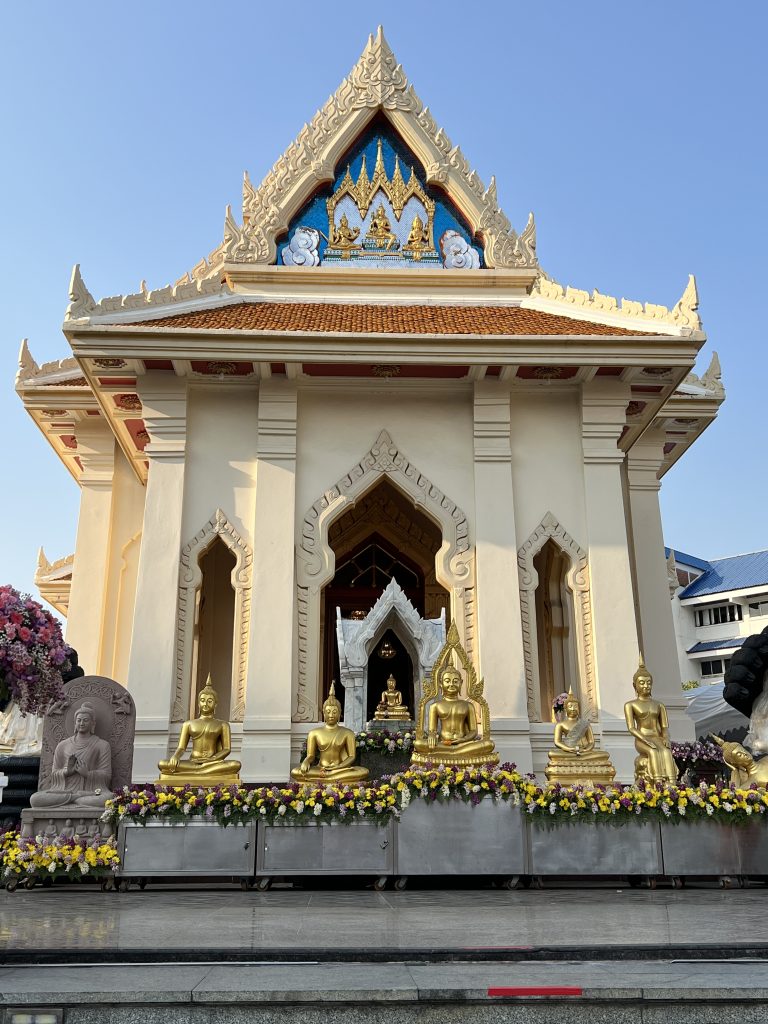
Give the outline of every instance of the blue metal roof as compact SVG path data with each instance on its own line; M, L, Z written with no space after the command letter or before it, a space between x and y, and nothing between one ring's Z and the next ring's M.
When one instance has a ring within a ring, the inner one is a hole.
M701 641L692 646L687 652L689 654L700 653L722 649L738 648L743 644L746 637L737 637L723 640Z
M709 563L709 569L686 587L679 595L681 600L729 591L761 586L768 586L768 549L714 560Z
M674 550L676 563L689 566L705 571L710 568L710 563L695 556L684 553L677 549L671 549L665 546L665 557L669 559L670 551Z

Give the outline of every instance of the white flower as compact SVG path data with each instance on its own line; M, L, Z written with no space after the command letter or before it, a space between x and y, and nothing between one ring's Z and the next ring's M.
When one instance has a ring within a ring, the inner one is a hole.
M48 870L50 873L54 873L56 869L56 865L57 866L55 862L53 862L48 866Z
M555 802L551 802L549 806L549 811L551 815L555 815L557 808L557 806Z
M408 806L410 802L410 789L406 786L401 792L401 806L404 808Z
M190 804L189 803L185 803L182 808L183 812L185 815L189 815L191 808Z
M297 814L301 814L305 808L305 806L304 802L300 800L301 801L298 801L295 809Z
M450 797L450 789L447 783L444 783L441 787L441 794L445 797Z
M753 808L751 805L747 805L745 809L745 811L747 815L751 815L753 812Z
M733 810L733 805L729 802L725 801L722 806L724 810L729 813Z
M259 810L260 815L266 815L267 811L266 807L262 806Z
M84 860L79 862L80 873L84 875L88 873L89 867L86 861Z
M286 806L283 804L281 804L278 809L278 815L280 816L284 816L286 812Z
M707 803L706 808L706 812L708 816L710 816L714 813L714 809L712 805Z
M322 805L318 803L316 803L313 808L313 812L315 816L319 816L322 812Z

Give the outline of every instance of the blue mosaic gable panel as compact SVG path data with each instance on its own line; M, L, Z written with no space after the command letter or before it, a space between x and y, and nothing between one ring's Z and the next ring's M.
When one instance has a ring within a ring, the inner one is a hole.
M382 118L377 120L338 162L334 182L318 190L292 221L287 235L279 240L277 264L311 268L320 264L342 266L478 269L484 266L482 247L474 240L469 225L449 198L439 190L426 185L423 166Z

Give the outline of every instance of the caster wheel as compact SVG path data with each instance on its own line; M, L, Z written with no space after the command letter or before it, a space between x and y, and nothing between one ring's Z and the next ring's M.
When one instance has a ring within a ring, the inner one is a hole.
M407 877L398 877L394 882L394 889L397 891L403 891L406 889L408 881Z
M7 892L11 893L15 892L18 886L18 880L14 878L8 880L5 884L5 888Z
M130 885L130 881L127 879L121 879L117 884L117 890L121 893L125 893L129 891ZM114 882L112 882L113 888L114 886Z
M507 890L513 890L518 888L520 884L520 876L512 876L512 877L505 879L502 884L503 888Z
M146 878L142 878L138 880L138 885L141 891L145 890L148 884L148 880Z
M248 879L242 878L244 879L240 879L240 887L241 891L248 891L249 887L250 887Z
M733 887L735 881L730 877L724 876L719 879L719 887L725 889L729 889Z
M380 877L375 879L373 883L373 887L375 891L379 892L383 891L386 887L387 883L387 877Z
M657 879L653 877L648 877L646 883L648 889L655 890L657 887Z
M680 889L684 888L685 883L683 878L674 875L671 879L672 888L676 889Z
M268 891L271 887L272 882L271 878L265 877L261 877L256 879L254 886L258 892L264 892Z

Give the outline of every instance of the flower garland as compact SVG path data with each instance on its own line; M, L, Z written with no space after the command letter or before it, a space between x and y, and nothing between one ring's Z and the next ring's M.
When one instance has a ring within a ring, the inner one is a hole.
M523 784L522 801L524 809L533 819L553 824L577 821L602 822L619 825L638 820L658 820L676 823L684 821L711 820L733 824L744 824L768 814L768 792L764 789L738 789L723 783L693 787L665 784L647 785L643 788L627 786L589 788L576 786L564 787L558 785L541 789L531 781Z
M401 807L406 808L414 797L430 801L445 802L458 799L475 805L485 798L490 797L497 801L502 800L517 804L520 800L521 785L525 782L512 763L496 767L486 766L461 768L438 765L434 767L411 768L390 777L389 782L399 795Z
M22 839L18 832L7 832L0 839L0 859L3 880L23 876L37 878L67 876L78 878L88 875L99 877L115 873L119 870L120 860L114 839L103 839L98 836L87 842L63 836L51 838L42 836Z
M64 643L60 623L37 602L27 595L22 595L11 586L3 585L0 589L0 698L15 700L23 714L42 714L51 702L62 700L64 695L62 676L62 669L67 667L70 648Z
M267 822L351 821L362 818L383 823L396 811L396 794L386 782L351 785L292 783L282 786L261 787L235 786L206 789L195 787L146 787L141 789L125 787L108 802L102 820L115 826L124 821L144 823L151 819L162 818L171 822L182 822L191 817L206 817L222 825L239 824L254 820L263 820Z

